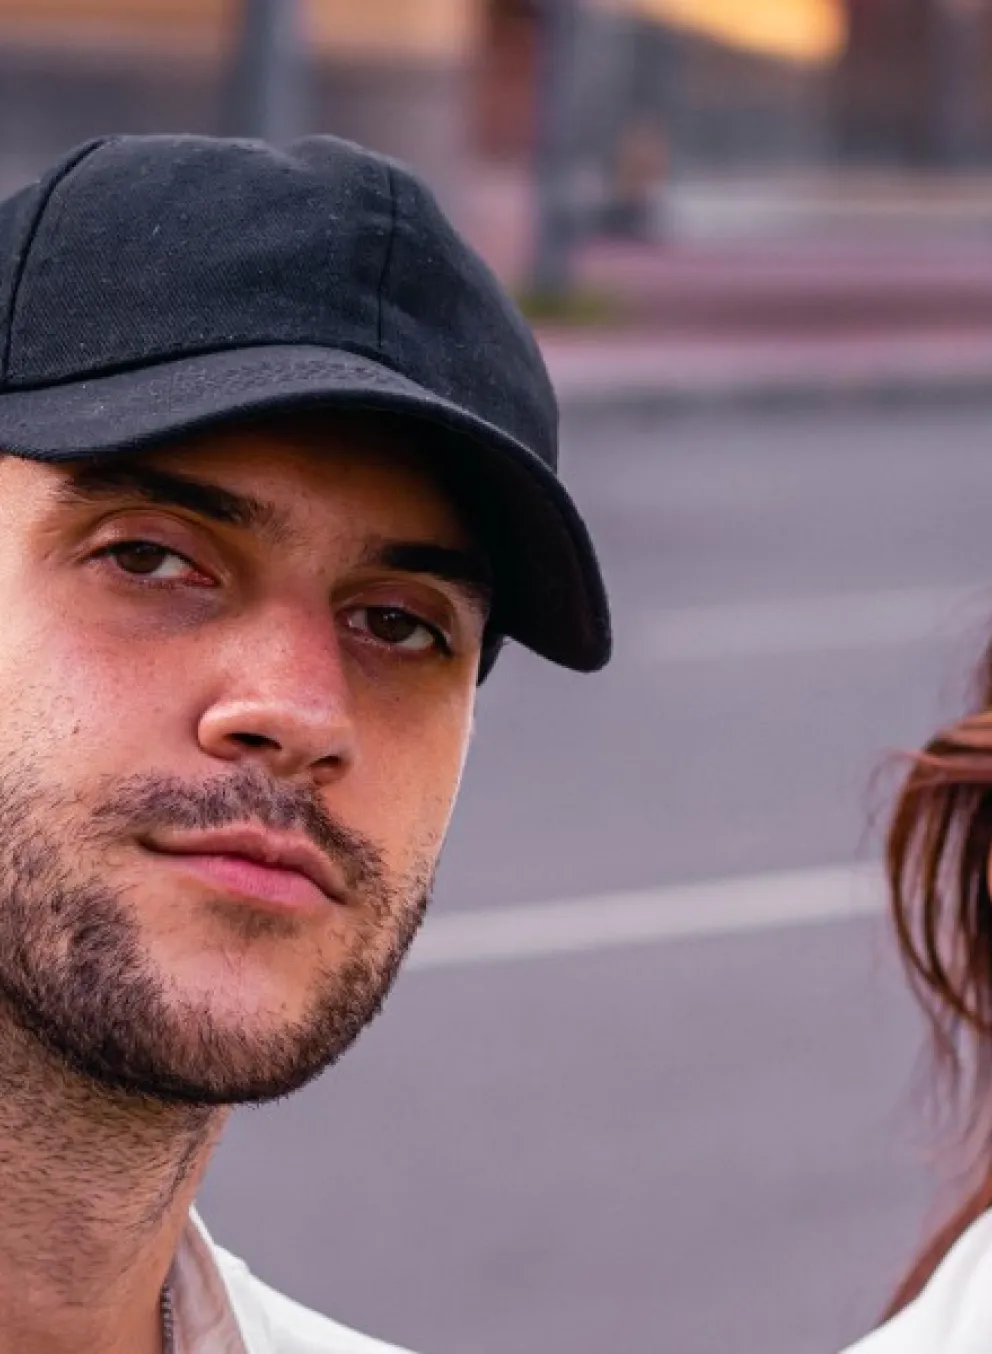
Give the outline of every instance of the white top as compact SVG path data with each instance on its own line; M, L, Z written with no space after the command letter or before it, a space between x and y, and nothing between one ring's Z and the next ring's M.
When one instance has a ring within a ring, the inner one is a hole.
M194 1211L177 1253L171 1273L177 1354L404 1354L400 1350L347 1329L281 1295L260 1282L240 1260L214 1244Z
M985 1214L968 1229L948 1254L917 1299L888 1323L849 1350L846 1354L988 1354L992 1349L992 1214Z
M178 1354L404 1354L401 1350L349 1330L279 1294L255 1278L243 1262L214 1244L194 1211L171 1270ZM989 1354L992 1349L992 1214L986 1214L971 1226L949 1253L918 1298L895 1318L849 1350L846 1354Z

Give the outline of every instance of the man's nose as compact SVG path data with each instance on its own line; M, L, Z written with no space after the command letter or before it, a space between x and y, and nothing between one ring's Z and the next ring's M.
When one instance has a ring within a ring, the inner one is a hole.
M356 748L352 703L340 645L329 612L317 615L310 609L285 606L269 608L257 623L222 642L224 683L220 694L199 717L198 740L205 753L225 760L256 763L280 779L307 775L323 784L338 777L355 762Z

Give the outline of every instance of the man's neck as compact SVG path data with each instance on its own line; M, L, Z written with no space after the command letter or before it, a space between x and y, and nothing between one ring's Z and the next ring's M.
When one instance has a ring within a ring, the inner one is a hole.
M112 1094L58 1065L33 1039L4 1022L0 1030L0 1354L59 1354L94 1349L106 1354L157 1354L162 1349L160 1294L206 1163L222 1126L224 1111L172 1106Z

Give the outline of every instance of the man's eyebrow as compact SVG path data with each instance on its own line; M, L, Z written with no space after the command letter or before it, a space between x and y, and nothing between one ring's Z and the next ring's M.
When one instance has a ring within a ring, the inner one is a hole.
M245 494L175 472L127 462L89 462L74 469L56 490L56 501L67 506L90 505L103 501L130 497L158 506L181 508L218 523L261 532L281 542L291 533L285 517L274 505Z
M68 506L87 505L129 497L158 506L178 507L217 522L264 533L283 544L293 533L285 515L275 505L230 489L178 473L124 461L120 462L89 462L75 468L56 490L55 501ZM478 550L454 548L432 542L391 540L372 543L361 557L361 565L432 576L459 586L473 604L487 611L492 602L493 578L488 558Z
M487 558L477 550L455 548L424 541L383 541L372 546L363 554L362 564L401 572L429 575L453 584L466 594L472 603L484 610L488 610L492 602L494 587L492 569Z

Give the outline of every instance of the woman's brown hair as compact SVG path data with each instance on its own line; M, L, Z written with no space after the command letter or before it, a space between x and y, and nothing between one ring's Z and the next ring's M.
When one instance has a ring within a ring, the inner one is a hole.
M893 1297L887 1315L893 1315L917 1295L959 1236L992 1205L992 900L989 887L989 864L992 851L992 644L980 669L977 711L937 734L911 761L892 814L886 841L886 866L895 932L912 987L929 1020L938 1082L945 1104L960 1112L964 1140L981 1146L981 1168L966 1200L930 1240Z

